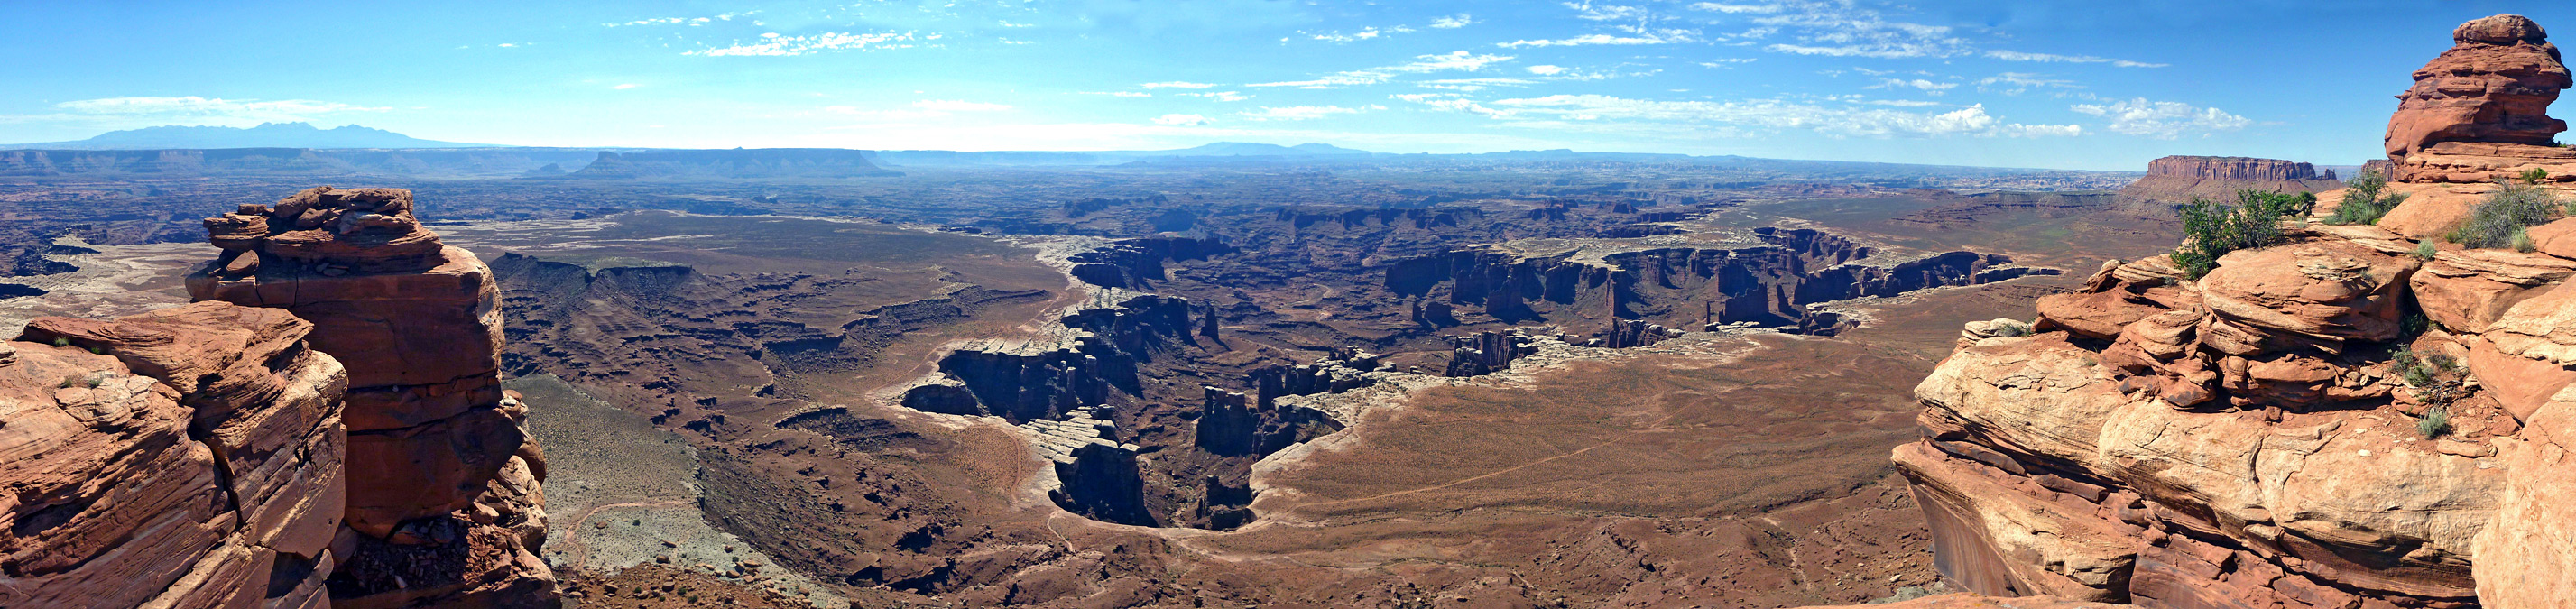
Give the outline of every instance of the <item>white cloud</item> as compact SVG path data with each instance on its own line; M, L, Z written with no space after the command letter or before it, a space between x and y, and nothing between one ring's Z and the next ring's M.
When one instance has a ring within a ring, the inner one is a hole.
M1513 78L1473 78L1469 79L1439 79L1422 81L1415 84L1427 88L1466 91L1477 91L1496 86L1509 86L1514 87L1531 85L1537 82L1529 79Z
M1587 125L1644 128L1679 133L1686 127L1707 128L1730 134L1751 135L1754 130L1807 130L1834 137L2026 137L2079 135L2082 129L2073 125L2035 125L2007 123L1988 114L1980 104L1945 112L1918 112L1860 107L1840 107L1784 100L1758 100L1731 102L1638 100L1599 95L1552 95L1543 97L1497 100L1489 107L1467 99L1425 97L1406 100L1446 109L1476 113L1529 126L1583 128Z
M1753 58L1720 58L1702 62L1697 65L1713 68L1731 68L1735 65L1755 62L1757 60Z
M1221 92L1204 92L1182 93L1178 95L1207 98L1222 102L1235 102L1249 99L1253 96L1244 95L1234 91L1223 91Z
M372 107L336 102L297 99L262 101L183 96L179 97L124 97L69 101L53 104L56 108L91 117L114 117L180 123L235 125L245 125L263 122L309 122L321 115L357 112L386 112L392 107Z
M1102 95L1118 97L1145 98L1153 97L1153 93L1130 91L1110 91L1106 92L1094 91L1081 91L1075 93L1087 95Z
M1256 111L1242 112L1238 114L1249 119L1259 121L1286 120L1308 120L1332 115L1360 113L1369 109L1384 109L1376 106L1365 108L1349 108L1332 105L1318 106L1303 105L1280 107L1263 107Z
M1980 90L1998 91L2008 95L2018 95L2035 88L2057 88L2080 89L2084 87L2070 80L2056 79L2041 74L2010 72L2005 72L1976 81Z
M1919 90L1935 95L1939 95L1948 90L1957 87L1960 83L1950 82L1938 82L1922 79L1910 79L1881 78L1879 84L1863 87L1865 89L1884 89L1911 88Z
M1533 65L1526 68L1529 73L1540 75L1555 75L1567 71L1567 69L1561 66L1549 65Z
M612 88L618 90L624 90L638 87L641 85L634 83L624 83L613 86Z
M2252 120L2225 112L2216 108L2198 107L2178 102L2151 101L2142 98L2098 104L2079 104L2071 106L2072 111L2111 119L2108 129L2117 133L2163 139L2173 139L2187 133L2196 133L2205 137L2214 133L2240 130L2253 124Z
M729 21L737 17L746 17L761 12L755 10L744 12L733 12L716 15L709 17L687 18L677 17L651 18L619 23L606 23L600 24L606 27L641 26L652 25L702 24L717 21Z
M1725 13L1743 13L1766 14L1779 12L1784 8L1777 4L1726 4L1714 2L1699 2L1688 6L1692 9Z
M1221 85L1180 81L1169 81L1167 82L1145 83L1138 86L1148 89L1173 88L1198 89L1214 88Z
M1322 34L1315 34L1304 32L1299 33L1309 35L1311 39L1332 42L1350 42L1377 38L1388 34L1407 33L1416 31L1408 27L1398 26L1383 30L1373 27L1364 27L1360 32L1345 34L1338 32Z
M719 56L793 56L828 51L911 48L916 38L912 32L855 34L843 33L827 33L808 36L784 36L773 32L761 35L764 42L752 44L737 44L730 47L689 51L686 55ZM936 39L939 35L933 34L922 39Z
M913 107L928 110L950 112L984 112L1010 110L1013 106L1004 104L951 100L920 100L912 104Z
M2108 63L2120 67L2135 67L2154 68L2166 67L2170 64L2150 63L2090 56L2076 56L2021 52L2005 50L1987 50L1983 54L1988 57L2010 61L2082 63Z
M1249 84L1254 87L1294 87L1314 89L1328 89L1341 87L1380 84L1402 74L1416 74L1446 71L1479 71L1492 64L1510 61L1512 56L1473 53L1462 50L1447 54L1419 55L1414 63L1362 70L1346 71L1309 80Z
M1151 120L1156 124L1170 126L1201 126L1213 123L1212 119L1196 114L1167 114Z
M1687 32L1666 30L1656 33L1650 33L1628 36L1620 36L1605 34L1592 34L1560 39L1527 39L1498 43L1497 46L1508 48L1560 46L1621 45L1646 45L1688 42L1694 40Z
M1578 19L1596 21L1614 21L1644 20L1649 18L1649 13L1646 8L1639 6L1595 4L1588 0L1580 3L1569 2L1563 3L1566 7L1576 10Z
M1477 22L1469 14L1462 13L1455 15L1435 18L1428 27L1438 29L1453 29L1462 28Z

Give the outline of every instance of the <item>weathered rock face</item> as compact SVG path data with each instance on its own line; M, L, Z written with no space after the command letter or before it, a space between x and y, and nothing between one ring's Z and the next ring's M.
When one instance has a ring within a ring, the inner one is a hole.
M2576 156L2550 145L2555 135L2567 129L2564 122L2547 116L2546 109L2572 81L2557 48L2547 41L2545 30L2531 20L2517 15L2497 15L2465 23L2454 31L2455 46L2412 74L2416 84L2397 98L2402 101L2389 126L2384 149L2394 161L2394 178L2406 181L2475 183L2506 176L2532 167L2563 168L2576 164Z
M2184 281L2163 257L2107 265L2078 291L2041 298L2033 335L1996 329L2001 322L1972 322L1952 355L1917 388L1925 439L1894 453L1934 531L1936 563L1950 580L1982 594L2132 603L2149 607L2566 607L2576 523L2565 510L2576 471L2564 445L2570 403L2576 403L2575 257L2443 246L2428 260L2415 257L2416 240L2377 226L2287 227L2287 243L2229 253L2199 281Z
M2336 189L2341 186L2332 170L2320 172L2308 163L2244 157L2168 156L2150 162L2148 174L2122 189L2118 198L2128 201L2150 201L2171 205L2202 199L2218 201L2231 200L2238 191L2248 189L2270 192L2310 192Z
M539 602L553 595L552 573L534 552L543 541L542 456L521 426L526 408L499 389L500 315L491 271L468 251L445 245L413 217L411 193L397 189L338 190L325 186L298 193L270 206L251 205L206 222L213 243L224 250L223 257L187 278L194 299L282 309L313 323L312 348L336 357L348 369L347 426L350 470L342 546L347 551L331 581L340 606L398 605L416 602L506 604Z
M15 343L0 343L0 479L7 489L0 497L0 566L10 579L0 590L0 605L59 607L329 607L324 581L342 555L330 546L343 517L347 439L341 420L345 375L340 363L303 342L312 325L280 311L200 302L109 321L57 318L34 319Z

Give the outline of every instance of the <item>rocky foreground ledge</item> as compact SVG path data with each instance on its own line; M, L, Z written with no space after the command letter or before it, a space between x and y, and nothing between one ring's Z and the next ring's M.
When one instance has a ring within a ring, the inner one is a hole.
M2227 253L2203 276L2192 280L2167 256L2106 265L2079 291L2041 299L2033 324L2007 320L1970 323L1956 351L1916 388L1925 439L1893 451L1930 521L1941 572L1970 590L2036 607L2091 600L2157 607L2576 607L2576 366L2576 217L2529 227L2530 248L2475 249L2440 239L2516 176L2562 201L2572 194L2553 159L2576 157L2546 143L2565 125L2540 113L2570 82L2556 50L2530 20L2503 14L2462 25L2454 48L2419 72L2388 132L2396 192L2412 195L2372 224L2325 225L2348 191L2326 192L2311 218L2284 221L2279 244Z

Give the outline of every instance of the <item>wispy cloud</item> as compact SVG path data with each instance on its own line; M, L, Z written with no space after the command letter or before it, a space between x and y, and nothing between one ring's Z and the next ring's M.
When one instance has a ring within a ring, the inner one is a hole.
M1168 114L1152 119L1152 123L1169 126L1201 126L1211 124L1215 122L1204 116L1196 114Z
M1977 80L1979 90L2000 92L2007 95L2018 95L2033 89L2048 88L2080 89L2084 87L2070 80L2052 78L2041 74L2013 72L2006 72Z
M1462 28L1477 22L1471 15L1464 13L1436 18L1428 26L1437 29L1453 29Z
M1375 109L1382 110L1383 106L1371 106L1360 108L1351 108L1334 105L1303 105L1280 107L1263 107L1258 110L1237 113L1245 118L1257 121L1306 120L1341 114L1353 114Z
M2111 119L2107 129L2117 133L2170 140L2186 134L2197 134L2205 137L2216 133L2236 131L2252 125L2252 120L2211 107L2200 107L2178 102L2158 101L2136 98L2097 104L2077 104L2069 108L2076 112Z
M731 12L712 16L691 18L677 17L650 18L618 23L606 23L600 24L606 27L618 27L660 25L699 25L721 21L730 21L738 17L745 17L759 13L759 10L740 12Z
M1373 26L1364 28L1359 31L1346 34L1338 31L1327 33L1320 33L1299 32L1314 40L1333 42L1350 42L1374 39L1391 34L1410 33L1416 31L1409 27L1397 26L1381 30Z
M1152 93L1132 91L1082 91L1076 93L1087 95L1102 95L1118 97L1149 98L1154 96Z
M1179 93L1178 95L1212 99L1221 102L1234 102L1247 100L1253 97L1233 91L1222 91L1218 92L1201 92Z
M1252 87L1291 87L1322 89L1379 84L1405 74L1419 74L1446 71L1479 71L1492 64L1510 61L1512 56L1474 53L1462 50L1447 54L1421 55L1414 62L1400 65L1336 73L1310 80L1247 84Z
M1531 126L1582 128L1587 124L1620 126L1641 132L1656 129L1676 132L1682 127L1720 128L1747 135L1757 131L1806 130L1833 137L1912 138L1961 136L1978 137L2028 137L2081 135L2081 126L2008 123L1987 113L1982 104L1940 113L1829 105L1785 100L1719 101L1660 101L1585 94L1496 100L1488 105L1462 98L1429 96L1407 99L1437 108L1470 112Z
M1676 32L1668 31L1658 34L1644 34L1623 36L1606 34L1592 34L1559 39L1527 39L1498 43L1497 46L1508 48L1564 46L1621 45L1650 45L1689 42L1693 39L1685 32Z
M1935 95L1939 95L1948 90L1960 86L1955 82L1937 82L1924 79L1908 79L1881 78L1879 84L1863 87L1865 89L1886 89L1909 88L1920 90Z
M1172 88L1195 89L1203 89L1216 87L1221 85L1181 81L1168 81L1164 82L1146 83L1139 85L1141 88L1152 89Z
M1992 58L2013 61L2078 63L2107 63L2120 67L2155 68L2166 67L2170 64L2153 63L2089 56L2077 56L2022 52L2005 50L1986 50L1983 55Z
M762 43L739 43L728 47L687 51L686 55L717 56L792 56L829 51L911 48L917 42L914 32L894 32L855 34L847 33L827 33L805 36L788 36L772 32L761 34ZM919 38L920 41L937 40L940 34L930 34Z

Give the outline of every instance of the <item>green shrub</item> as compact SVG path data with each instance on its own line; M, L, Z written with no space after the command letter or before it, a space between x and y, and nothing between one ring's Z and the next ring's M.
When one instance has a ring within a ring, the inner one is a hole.
M2529 253L2536 250L2536 243L2528 233L2527 227L2515 228L2508 239L2508 245L2513 249L2519 252Z
M59 336L52 341L52 345L58 347L65 347L70 346L70 340L66 337L61 337Z
M2231 251L2265 246L2280 242L2284 237L2278 224L2285 212L2295 210L2295 197L2286 202L2276 198L2248 196L2256 191L2244 191L2239 198L2245 205L2229 205L2196 199L2177 208L2183 220L2185 238L2171 257L2188 279L2197 279L2216 267L2218 258Z
M65 376L59 385L59 388L73 388L81 385L84 381L84 375L78 374L74 374Z
M2438 255L2438 247L2435 243L2428 239L2419 243L2413 252L2413 255L2420 260L2430 260L2434 258Z
M2444 236L2449 240L2473 248L2496 248L2514 246L2514 234L2526 227L2546 223L2556 215L2564 213L2563 204L2548 192L2533 186L2508 182L2498 191L2489 195L2472 211L2470 218Z
M2536 185L2540 182L2548 179L2549 175L2545 169L2536 167L2518 174L2517 178L2528 184Z
M2279 193L2248 189L2242 189L2237 192L2237 206L2262 210L2277 216L2294 218L2304 216L2312 211L2317 201L2316 195L2308 192L2290 193Z
M2424 439L2433 439L2448 433L2450 429L2446 408L2441 406L2435 406L2427 409L2418 421L2418 431Z
M2405 200L2406 195L2386 192L2386 179L2376 171L2365 171L2349 183L2337 209L2324 220L2329 224L2346 225L2373 224Z
M2031 326L2015 321L1998 320L1993 329L1999 337L2017 337L2028 336L2033 332Z

